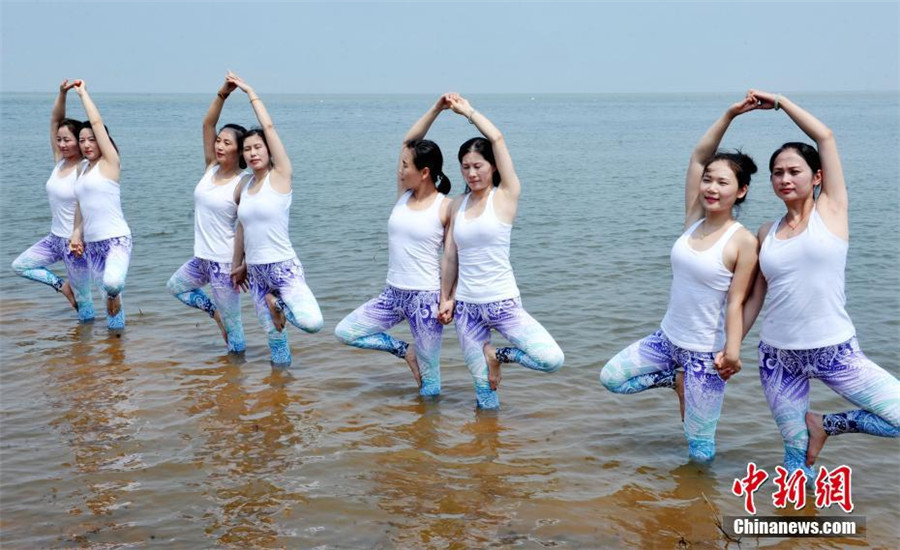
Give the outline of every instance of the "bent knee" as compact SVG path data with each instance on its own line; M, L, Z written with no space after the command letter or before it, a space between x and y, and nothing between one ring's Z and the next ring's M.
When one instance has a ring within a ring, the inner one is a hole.
M15 259L12 263L11 266L14 272L18 275L22 276L28 268L27 264L21 256Z
M302 330L308 333L316 333L320 331L324 326L324 320L321 315L317 315L319 316L312 317L303 321L300 327Z
M125 282L124 278L118 277L111 277L107 278L105 277L103 281L103 288L107 295L113 297L118 295L124 290Z
M623 381L616 371L617 370L614 365L610 362L603 367L600 374L600 382L606 389L615 393L620 393L620 389Z
M166 285L167 291L174 296L180 294L185 291L179 287L180 286L175 275L174 275L167 281Z
M552 373L558 371L563 366L565 358L561 349L558 347L550 353L545 355L541 362L543 371Z

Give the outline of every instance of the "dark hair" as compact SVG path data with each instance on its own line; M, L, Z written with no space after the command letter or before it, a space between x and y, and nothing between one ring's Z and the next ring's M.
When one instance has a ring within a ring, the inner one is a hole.
M413 165L420 171L428 167L433 182L439 193L448 194L451 188L451 183L448 177L442 172L443 157L439 147L434 141L423 139L414 139L406 142L405 146L411 150Z
M468 140L461 145L458 154L458 160L461 164L464 156L471 151L479 154L495 169L492 182L494 187L500 186L501 178L499 172L496 168L496 163L492 148L490 141L482 137L476 137ZM469 192L470 190L467 185L465 192Z
M263 142L269 155L269 164L271 168L272 162L271 155L266 137L262 128L256 127L249 130L244 134L243 139L244 142L249 138L253 136L259 136ZM242 151L241 155L243 158L243 141L242 144ZM245 165L246 167L246 160L244 160Z
M72 132L73 136L77 139L80 131L82 127L82 123L76 120L68 118L64 118L59 121L58 128L66 127Z
M723 151L719 150L704 164L704 175L711 164L718 161L725 161L736 176L739 190L749 186L752 174L756 173L758 169L752 158L739 150L733 152ZM735 205L741 204L746 199L746 195L735 200Z
M770 158L769 165L770 175L773 170L775 161L778 155L786 150L791 149L795 150L805 161L811 169L814 175L821 169L821 160L818 152L814 147L802 142L787 142L774 152Z
M88 121L84 121L81 125L79 129L79 135L81 130L87 129L91 130L92 134L94 133L92 124L89 120ZM117 153L119 152L118 148L110 133L109 132L108 128L104 123L104 128L106 132L109 139Z
M218 131L217 136L227 129L233 132L236 141L238 154L238 164L241 169L245 169L247 166L246 162L243 156L243 143L247 130L241 125L229 123L222 126Z

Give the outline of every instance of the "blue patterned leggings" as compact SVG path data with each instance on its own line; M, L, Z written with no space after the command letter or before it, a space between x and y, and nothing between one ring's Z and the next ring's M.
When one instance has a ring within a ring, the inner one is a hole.
M85 253L93 281L95 282L103 295L110 298L120 296L124 288L132 250L132 240L130 236L123 236L92 242L85 243ZM107 324L109 329L122 329L125 325L124 303L120 302L119 312L114 316L107 316Z
M231 263L220 263L195 257L183 265L172 275L167 284L167 288L174 296L187 305L204 311L212 318L218 310L226 331L229 352L242 352L246 348L240 308L240 291L233 288L230 276ZM204 293L202 289L206 284L210 284L211 298Z
M291 361L291 353L288 345L286 332L277 330L272 319L265 297L269 292L276 297L278 306L291 324L308 333L318 332L323 326L324 322L318 303L306 283L301 263L294 257L293 259L269 264L248 264L248 273L255 309L260 323L267 332L272 362L277 365L289 365Z
M68 240L53 234L49 234L17 257L11 265L15 273L28 279L48 285L58 291L62 289L64 281L46 268L46 267L63 260L70 285L76 300L79 321L85 322L94 319L94 310L90 286L91 280L90 271L86 257L73 255L68 247Z
M715 456L715 433L724 398L726 383L718 374L714 366L715 353L709 352L696 352L683 349L671 342L662 331L658 331L632 344L612 358L603 368L600 374L600 381L610 391L622 394L631 394L654 388L675 388L675 369L684 369L685 415L684 422L684 431L689 447L689 455L692 460L705 463L713 460Z
M856 336L845 342L834 346L807 350L779 350L760 341L759 348L761 383L771 411L782 435L785 449L784 463L789 472L801 467L810 479L816 476L805 464L808 441L808 432L805 417L809 407L809 379L816 378L860 409L823 415L826 434L861 433L885 437L900 437L900 381L867 358L860 349Z
M427 291L405 290L387 286L380 295L360 306L344 318L335 329L335 335L342 343L364 349L372 349L387 352L404 359L409 344L384 332L404 320L408 321L414 342L422 383L420 394L424 396L434 396L441 393L440 360L443 326L437 319L439 304L439 291Z
M501 363L518 363L530 369L546 372L555 372L563 365L564 355L559 346L545 328L524 310L519 297L485 304L457 302L455 310L455 325L466 363L472 377L476 394L476 407L483 409L499 409L499 397L496 391L491 390L488 378L488 369L483 350L485 344L490 342L491 329L495 329L516 347L497 347L496 356Z

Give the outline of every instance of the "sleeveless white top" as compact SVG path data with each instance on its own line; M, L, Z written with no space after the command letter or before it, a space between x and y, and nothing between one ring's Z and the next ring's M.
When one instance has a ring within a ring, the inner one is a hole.
M69 240L73 231L76 202L75 187L78 171L77 165L67 176L62 177L59 173L66 160L62 159L56 165L46 183L46 190L50 206L52 219L50 232L54 235Z
M130 236L131 231L122 213L119 183L104 176L99 169L99 163L93 167L86 163L84 171L77 179L75 185L75 192L83 219L83 238L85 242L96 242L117 237Z
M518 297L519 293L509 259L512 225L501 221L497 218L493 205L495 189L491 189L483 213L475 219L466 219L466 206L471 195L467 194L463 200L455 219L453 236L458 250L458 280L456 294L456 300L470 303L483 304Z
M440 216L440 209L446 196L439 193L428 208L419 211L409 208L407 204L413 193L409 189L400 198L394 207L388 222L389 259L388 264L387 285L406 290L440 290L440 253L444 238L444 228Z
M842 343L855 335L855 328L845 309L845 272L848 243L828 230L815 207L805 230L800 234L786 240L776 239L775 234L783 218L774 222L762 244L759 257L760 268L767 281L766 312L760 335L762 341L775 348L797 350L814 349Z
M253 179L243 189L238 210L238 218L243 227L245 256L247 264L260 265L286 261L296 257L289 238L289 217L292 200L292 191L284 195L271 187L269 174L267 174L256 194L250 195L247 190L252 186Z
M686 350L700 352L713 352L723 349L725 342L725 319L727 295L734 274L727 269L723 261L724 249L735 232L743 226L735 221L709 249L702 251L694 250L689 244L689 237L706 218L691 225L676 241L672 248L670 258L673 276L669 304L661 325L663 332L674 344Z
M234 237L237 218L237 205L234 200L234 191L243 174L240 173L227 183L218 186L214 182L214 178L220 168L218 163L206 172L195 188L194 193L195 208L194 217L195 224L194 257L221 263L231 263L233 257Z

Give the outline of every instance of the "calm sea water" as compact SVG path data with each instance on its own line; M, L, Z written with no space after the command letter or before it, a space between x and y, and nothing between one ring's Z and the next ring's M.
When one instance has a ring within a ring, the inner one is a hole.
M48 289L0 269L1 544L5 547L314 547L326 548L617 547L724 547L703 494L722 515L742 515L742 501L729 490L751 459L774 475L782 444L756 376L756 328L743 345L744 371L730 383L717 436L718 460L706 471L687 463L676 397L665 390L618 397L598 385L599 368L620 349L657 328L665 310L670 282L668 251L681 229L683 172L694 143L735 97L704 95L592 96L475 96L470 100L506 134L524 189L513 237L512 260L526 307L557 339L568 357L563 371L547 376L514 366L505 369L499 414L476 414L472 386L452 326L445 335L443 360L444 394L436 404L419 400L404 364L387 355L339 346L331 333L338 320L382 289L387 261L386 221L394 200L396 157L403 132L435 99L421 96L270 96L261 91L295 166L291 237L327 322L316 336L289 329L295 364L291 370L273 370L249 298L243 301L248 350L243 361L225 357L215 323L166 294L165 281L192 253L192 191L202 172L201 121L212 95L95 95L123 158L122 194L125 214L134 232L134 251L125 298L129 326L122 337L108 335L103 321L79 327L65 300ZM833 128L838 139L851 196L851 243L847 281L848 307L867 355L897 376L900 351L900 192L898 186L900 104L896 95L799 95L795 99ZM0 265L5 266L50 228L44 183L52 167L46 124L54 94L1 95L3 138L0 199ZM754 539L750 544L818 548L858 546L894 547L900 533L898 441L849 435L829 440L820 464L853 466L854 514L867 518L866 539ZM783 212L766 181L768 156L781 142L804 138L782 113L756 112L737 118L723 145L748 151L761 167L739 219L753 229ZM428 135L444 148L447 172L460 192L456 147L474 131L463 118L446 112ZM251 108L238 92L227 104L221 122L253 123ZM816 382L812 395L815 410L841 410L843 401ZM756 498L762 514L774 513L769 487ZM83 118L77 97L72 94L69 114Z

